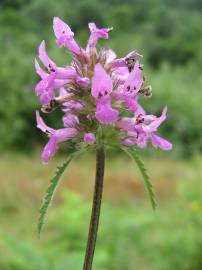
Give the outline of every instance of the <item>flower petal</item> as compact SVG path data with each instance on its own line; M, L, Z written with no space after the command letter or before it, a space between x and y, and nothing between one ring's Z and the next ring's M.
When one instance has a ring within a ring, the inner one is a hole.
M76 70L71 66L67 66L69 67L63 68L57 67L56 74L57 72L56 76L56 79L75 79L77 75Z
M68 25L59 18L58 17L54 17L53 24L53 28L55 35L57 39L56 41L58 46L61 47L66 47L73 53L78 55L82 54L82 50L78 44L76 42L73 37L74 37L74 33L73 33Z
M153 133L151 135L151 139L153 147L158 148L158 147L162 149L163 150L171 150L172 148L172 144L170 142L163 138Z
M84 136L84 142L91 145L95 143L96 139L95 134L91 133L85 133Z
M126 131L134 131L135 129L135 125L136 121L135 118L131 118L125 117L121 119L117 124L118 127Z
M46 79L48 77L48 73L45 72L40 66L37 60L35 58L35 68L37 73L42 79Z
M136 144L137 143L136 140L135 140L132 138L125 138L127 139L123 139L122 142L123 144L129 147Z
M48 103L51 99L55 97L55 93L54 90L57 86L55 82L56 81L58 80L54 80L55 76L54 74L51 74L47 76L47 78L42 80L36 85L35 90L36 94L39 95L40 95L40 101L43 105ZM62 86L64 85L63 83Z
M112 108L111 105L110 97L108 96L105 97L97 101L96 104L97 110L95 115L97 120L101 123L106 125L116 123L118 119L118 111Z
M70 128L66 127L68 128L64 128L56 130L54 136L56 137L57 141L58 142L62 142L69 139L73 138L77 136L78 132L76 128Z
M39 81L36 86L35 89L35 91L37 95L41 95L48 86L48 81L44 79L40 81Z
M50 135L50 138L48 142L45 146L41 156L42 162L43 164L47 164L49 161L55 154L57 150L57 144L66 140L70 139L74 137L78 134L78 131L74 128L62 128L64 129L55 130L53 131L55 132ZM40 123L40 129L41 127L45 130L46 128L46 124L44 127L44 122ZM41 119L38 120L41 121Z
M111 29L105 28L97 28L95 23L88 23L91 34L87 45L86 51L88 52L94 49L99 38L100 39L108 39L108 34L110 30Z
M72 100L70 101L69 101L63 104L64 107L66 107L62 110L65 112L69 112L71 110L76 110L80 111L83 110L84 107L85 106L80 103L73 100Z
M68 36L69 38L74 36L74 33L72 32L70 27L63 21L58 17L54 17L53 22L53 28L55 35L57 39L61 38L63 36Z
M79 120L77 116L73 114L69 113L65 114L63 118L63 122L65 127L73 127L80 122L79 121Z
M77 77L76 81L78 85L83 86L87 86L90 82L89 78L87 77Z
M47 105L55 96L54 90L52 89L47 90L49 91L44 91L40 96L40 103L43 105Z
M128 93L129 94L136 94L140 89L143 83L143 79L142 72L139 67L139 62L136 62L136 63L133 70L132 71L129 75L129 76L124 85L124 92Z
M61 80L63 79L55 79L53 83L53 87L54 89L59 88L60 88L71 82L71 80L69 79Z
M49 160L54 156L57 150L57 141L55 137L53 135L49 140L47 144L45 146L42 153L41 158L43 164L48 164Z
M37 127L42 131L45 133L47 133L54 134L55 132L55 130L47 126L41 117L38 110L37 112L36 110L36 115Z
M64 42L62 37L61 40L58 40L58 44L65 44L62 46L66 46L72 53L77 55L79 56L83 54L83 50L82 49L72 37L71 39L67 38L65 40L65 36L64 38Z
M115 91L113 94L113 95L116 99L121 101L124 102L125 106L126 109L132 112L137 114L137 113L141 111L142 112L143 112L143 108L139 105L137 99L138 99L137 95L136 97L129 95L126 93L122 91Z
M122 58L113 60L113 62L112 60L110 64L109 62L109 66L113 69L115 69L121 67L128 67L131 62L132 62L134 65L136 61L140 59L140 57L142 57L142 55L140 55L137 51L133 51L129 53L129 54Z
M49 58L47 53L46 51L46 47L44 39L39 46L39 58L46 68L51 71L55 72L56 68L56 64Z
M150 122L152 123L148 125L148 130L149 128L150 132L155 132L157 129L162 123L163 122L164 122L167 116L167 106L164 107L164 108L161 116L156 118L153 122Z
M145 149L147 146L147 138L144 136L137 138L140 140L137 140L137 144L140 148Z
M92 79L92 92L91 90L92 95L95 99L99 98L100 95L107 95L111 93L112 91L112 87L113 87L111 78L110 77L106 72L105 70L100 63L99 63L95 65L93 78Z
M92 22L93 23L90 23L88 24L91 34L95 36L94 37L98 39L98 38L107 39L108 39L108 34L110 30L111 29L105 28L97 28L96 24Z

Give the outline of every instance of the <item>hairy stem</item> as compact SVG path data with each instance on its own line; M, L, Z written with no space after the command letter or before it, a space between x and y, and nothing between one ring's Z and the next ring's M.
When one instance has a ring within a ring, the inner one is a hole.
M86 250L84 263L83 268L83 270L91 270L92 266L97 237L99 222L100 213L102 197L103 189L104 172L105 162L105 154L104 149L105 148L101 147L97 149L96 154L96 173L95 180L94 195L92 209L90 224L89 229L87 245Z

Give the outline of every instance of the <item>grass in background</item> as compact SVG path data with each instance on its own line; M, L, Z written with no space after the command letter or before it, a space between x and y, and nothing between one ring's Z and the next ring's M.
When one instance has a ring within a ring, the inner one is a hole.
M202 262L201 258L202 238L200 233L202 222L202 187L200 180L202 176L201 157L197 157L189 161L182 161L159 159L146 160L146 164L150 173L158 199L158 207L156 212L152 211L146 194L142 180L134 164L123 157L108 160L105 181L104 199L98 243L95 259L95 270L133 270L137 269L168 270L199 270ZM48 184L47 180L51 177L57 164L61 163L61 159L54 159L49 166L40 166L38 155L34 156L10 155L3 155L0 164L1 177L0 186L0 269L5 270L50 270L81 269L86 241L94 179L94 158L84 156L79 160L75 160L70 166L57 193L40 241L37 237L36 224L41 199Z

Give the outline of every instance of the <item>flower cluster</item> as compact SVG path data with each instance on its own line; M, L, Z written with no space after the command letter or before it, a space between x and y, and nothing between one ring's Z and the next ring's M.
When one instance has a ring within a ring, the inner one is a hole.
M56 108L60 108L63 113L63 128L56 130L47 126L41 117L38 111L36 113L37 127L47 134L49 140L44 149L42 155L42 160L45 165L56 152L59 143L69 140L75 141L78 148L81 143L92 145L98 145L98 128L107 126L103 135L103 141L107 129L114 131L110 134L112 140L129 147L133 145L137 145L142 148L146 147L149 139L155 148L159 147L164 150L169 150L173 147L171 143L156 134L157 129L166 118L167 111L167 107L164 108L161 116L147 115L142 107L138 102L141 96L150 97L152 94L151 86L144 86L145 78L143 74L143 67L140 62L142 56L136 51L131 52L123 58L117 58L115 52L105 47L98 52L96 46L98 39L107 39L112 28L97 28L95 23L89 23L90 35L86 49L81 48L74 39L74 34L68 25L56 16L53 21L53 28L56 38L56 42L59 47L65 47L72 53L72 61L69 66L62 67L58 67L54 61L50 59L46 51L46 46L43 40L40 45L38 58L45 68L42 68L36 59L35 64L36 72L41 78L35 89L36 93L39 97L43 112L48 113L52 111Z

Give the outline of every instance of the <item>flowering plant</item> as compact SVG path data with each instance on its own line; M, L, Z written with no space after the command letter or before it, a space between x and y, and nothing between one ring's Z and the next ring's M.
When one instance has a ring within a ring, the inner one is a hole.
M135 160L142 174L151 199L152 207L156 206L154 195L150 181L142 162L138 157L136 151L136 147L145 148L150 140L154 148L158 147L164 150L170 150L173 144L156 134L158 128L166 118L167 110L165 106L160 117L153 115L147 114L139 103L141 97L151 97L152 93L151 86L145 86L145 78L143 74L143 66L140 62L142 57L135 49L123 58L117 58L113 50L106 48L97 51L96 44L99 39L107 39L112 28L99 28L93 23L89 23L90 35L86 49L81 48L74 39L74 34L68 25L56 16L53 21L53 28L56 38L56 42L59 47L66 47L72 53L72 61L68 66L62 67L58 67L54 61L50 59L46 51L45 41L42 41L39 47L39 58L44 67L43 69L36 59L35 64L36 72L41 78L35 89L36 93L39 97L42 108L42 112L49 113L57 108L62 110L63 114L63 127L57 130L46 125L40 115L39 111L36 112L37 127L46 134L49 139L43 150L41 157L43 163L47 164L57 151L58 145L62 142L71 141L74 149L69 154L69 159L60 167L52 180L41 208L38 227L40 233L47 210L52 198L55 189L63 172L72 159L79 151L90 148L95 149L97 158L95 189L93 206L86 255L83 269L91 269L97 234L103 185L105 152L106 147L115 147L124 150L131 158Z

